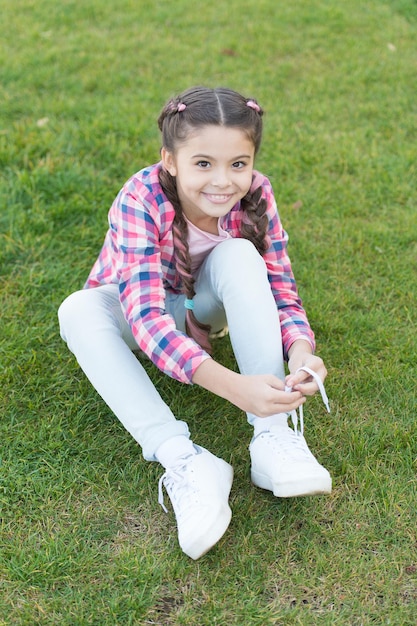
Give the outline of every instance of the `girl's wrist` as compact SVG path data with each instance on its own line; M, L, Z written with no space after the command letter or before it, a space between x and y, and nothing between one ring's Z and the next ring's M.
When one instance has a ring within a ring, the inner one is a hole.
M192 382L225 399L231 401L234 395L234 391L241 377L241 375L225 367L211 358L204 361L195 371L192 378Z
M302 339L298 339L291 345L288 351L288 356L289 362L293 358L302 355L313 355L313 349L309 341Z

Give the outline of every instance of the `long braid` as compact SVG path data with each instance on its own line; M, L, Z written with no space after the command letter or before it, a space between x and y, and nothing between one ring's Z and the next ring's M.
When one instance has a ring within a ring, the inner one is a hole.
M189 252L188 237L188 226L183 214L178 195L175 178L166 171L162 169L159 175L160 183L168 199L174 207L175 212L175 216L173 224L173 232L174 254L176 268L182 280L182 287L187 299L192 300L195 294L194 284L195 280L191 270L191 260ZM187 308L185 317L187 333L206 351L211 355L212 349L209 339L209 334L211 327L198 321L192 310Z
M267 237L268 223L268 218L266 214L267 205L266 201L262 196L262 188L258 187L253 192L249 191L241 200L241 207L250 220L250 224L242 222L241 227L241 235L252 242L262 256L268 249Z

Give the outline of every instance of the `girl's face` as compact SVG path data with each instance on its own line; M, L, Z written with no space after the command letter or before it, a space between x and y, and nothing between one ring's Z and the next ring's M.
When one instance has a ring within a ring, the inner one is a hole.
M161 152L162 161L165 168L176 180L179 199L185 216L200 229L217 233L218 218L226 215L239 200L245 196L251 186L255 152L254 146L242 129L209 125L192 132L184 143L180 144L175 153L168 152L164 147Z

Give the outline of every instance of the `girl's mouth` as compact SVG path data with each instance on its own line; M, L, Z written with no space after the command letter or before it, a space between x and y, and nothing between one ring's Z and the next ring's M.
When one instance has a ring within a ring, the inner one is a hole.
M206 197L206 199L215 204L222 204L226 203L232 198L232 194L210 194L204 193L206 194L202 194Z

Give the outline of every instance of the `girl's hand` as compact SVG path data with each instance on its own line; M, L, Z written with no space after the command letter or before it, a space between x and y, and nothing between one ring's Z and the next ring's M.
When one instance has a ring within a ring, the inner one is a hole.
M293 356L291 356L288 365L290 373L286 378L286 385L292 388L293 391L298 391L304 395L314 395L318 389L318 387L312 376L303 370L297 372L298 368L305 366L317 373L321 380L324 381L327 375L327 370L321 358L310 353L300 353L294 352Z
M259 417L266 417L280 413L287 413L299 407L306 399L302 391L297 389L290 392L286 392L284 382L272 375L239 375L239 377L235 382L233 392L229 399L235 405L246 412L251 413Z
M263 375L243 375L228 369L211 358L207 358L195 371L193 377L193 383L197 384L221 397L226 399L242 410L260 417L267 417L279 413L287 413L300 407L306 400L304 393L298 389L291 392L284 391L286 384L276 376L267 374Z

